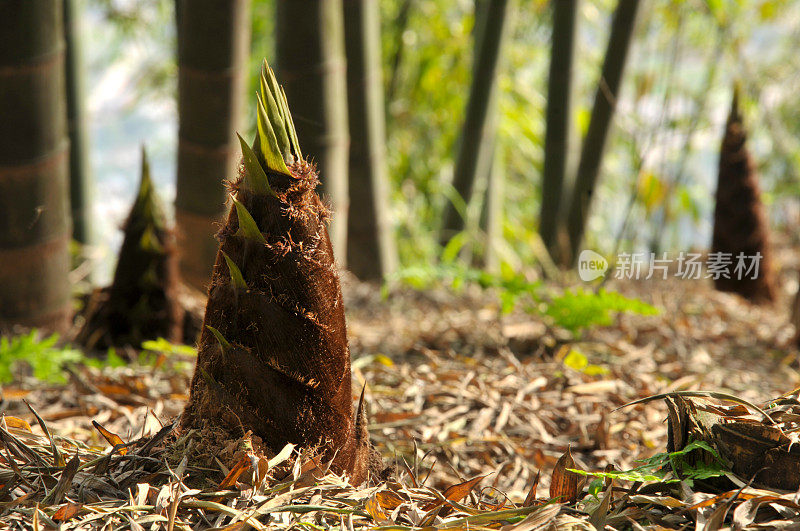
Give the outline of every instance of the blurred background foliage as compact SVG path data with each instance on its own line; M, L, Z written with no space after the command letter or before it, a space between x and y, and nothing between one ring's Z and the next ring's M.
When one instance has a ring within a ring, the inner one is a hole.
M761 170L763 190L774 224L796 227L800 189L800 109L795 92L800 85L800 3L787 0L662 0L646 2L641 10L589 226L586 245L608 255L622 249L658 251L707 247L710 237L718 149L735 79L743 84L746 123L751 133L751 148ZM436 238L447 194L472 73L474 0L380 0L382 22L382 55L386 101L388 165L392 184L392 206L401 260L404 266L431 263L442 254ZM542 258L537 234L543 154L545 102L551 27L550 12L546 0L516 0L500 67L497 154L505 180L503 261L517 270ZM104 46L88 46L90 74L116 66L134 70L135 84L123 98L132 106L152 106L155 102L174 98L175 82L173 1L86 0L90 15L112 27L102 31ZM595 0L580 2L574 73L573 138L567 175L573 175L582 136L586 129L615 1ZM271 0L253 0L250 94L256 90L258 66L263 57L274 57L274 6ZM174 140L154 148L155 174L168 198L174 196ZM152 51L130 59L130 44ZM160 119L176 123L174 102ZM483 237L476 222L467 236L479 242ZM95 168L99 188L110 178ZM137 146L142 132L133 130L130 146ZM92 150L109 149L96 141ZM99 88L91 84L90 101ZM158 173L159 157L164 171Z

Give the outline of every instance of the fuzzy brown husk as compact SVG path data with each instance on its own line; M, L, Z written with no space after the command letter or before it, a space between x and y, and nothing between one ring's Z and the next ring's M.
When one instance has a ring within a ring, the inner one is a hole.
M213 272L189 402L183 414L181 427L202 428L211 425L226 429L234 439L250 429L274 453L289 443L319 448L336 472L349 474L354 485L363 482L368 476L370 461L376 462L362 415L353 419L350 360L341 290L326 225L329 214L314 190L318 180L313 166L302 161L290 167L294 177L269 172L269 181L279 198L252 193L240 180L231 186L236 197L248 210L267 240L267 246L238 234L238 215L233 207L217 237L221 243ZM248 290L234 287L223 251L239 266ZM232 346L224 350L207 326L216 328Z
M791 310L791 321L794 326L795 331L794 340L795 345L800 349L800 282L799 285L798 290L796 293L793 302Z
M182 339L183 311L178 299L178 274L174 234L167 226L149 179L141 185L151 189L141 190L123 227L124 235L112 284L95 292L91 297L85 313L85 322L75 340L90 350L104 350L114 346L132 346L139 349L143 341L162 337L176 343Z
M746 145L747 136L738 106L738 98L735 94L721 146L714 218L712 251L731 253L735 265L737 254L742 253L749 258L760 252L762 257L757 278L737 278L730 267L730 278L715 279L715 287L721 291L737 293L752 302L760 304L774 302L776 294L774 275L771 259L769 227L761 199L757 173L753 159Z

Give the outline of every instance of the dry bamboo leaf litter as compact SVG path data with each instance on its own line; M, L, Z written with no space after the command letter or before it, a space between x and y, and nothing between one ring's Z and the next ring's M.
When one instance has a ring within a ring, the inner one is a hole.
M665 450L667 408L660 401L611 411L645 396L684 389L725 391L757 404L799 386L796 361L787 357L788 339L793 335L786 316L774 309L754 308L732 296L713 292L709 286L611 286L630 296L639 296L660 305L663 314L652 317L622 316L614 326L591 331L579 341L571 341L539 319L520 313L503 316L489 293L397 292L382 302L375 287L348 282L345 291L353 356L354 390L367 383L366 400L371 436L386 459L397 463L397 474L387 482L357 490L333 475L295 474L276 482L265 481L265 458L254 456L233 475L235 446L228 457L208 466L166 455L160 445L147 445L183 409L191 366L176 370L170 366L75 370L67 386L43 386L26 377L3 389L5 418L0 453L0 520L13 527L30 528L35 519L41 527L61 525L63 529L168 526L178 530L198 527L269 528L312 527L411 529L427 526L442 528L544 529L548 526L590 528L593 521L615 528L632 526L678 528L726 518L743 526L788 520L797 501L793 494L746 487L705 498L706 505L697 507L701 493L690 490L632 491L630 482L612 482L593 499L584 488L577 506L548 502L553 469L569 447L578 470L633 469L637 460ZM786 395L769 410L788 440L798 441L797 395ZM737 404L701 401L699 408L756 423L762 416ZM571 348L582 353L601 373L573 369L563 361ZM484 475L460 500L447 498L447 490ZM122 441L114 450L91 421ZM193 451L190 438L173 443L179 455ZM52 435L52 443L22 399L33 406ZM216 478L212 485L191 485L193 474ZM54 460L54 444L65 461L60 467Z

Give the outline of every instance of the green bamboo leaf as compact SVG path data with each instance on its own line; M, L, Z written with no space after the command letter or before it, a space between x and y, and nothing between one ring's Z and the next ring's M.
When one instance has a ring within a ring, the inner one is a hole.
M213 378L206 370L201 368L200 370L202 376L206 382L212 389L217 390L221 389L221 385L217 382ZM223 352L224 354L224 349Z
M130 217L142 220L135 223L144 223L159 230L164 230L166 222L154 184L151 178L150 167L145 147L143 144L141 147L141 178L139 187L134 204L131 209Z
M257 95L258 113L258 118L257 123L261 150L266 162L268 169L291 176L291 174L285 163L265 107L260 95Z
M288 102L282 86L280 90L281 94L282 103L286 111L286 120L287 132L291 139L294 149L296 160L302 160L302 155L298 139L292 116L288 106Z
M218 342L223 352L227 352L231 348L231 344L226 339L220 331L214 327L206 324L206 328L214 335Z
M613 410L613 412L626 407L664 398L675 396L705 398L712 398L734 402L750 408L758 412L772 425L777 425L777 422L768 414L758 406L742 398L726 393L710 391L699 391L685 390L653 395L629 402Z
M142 251L159 254L164 252L164 248L152 226L146 226L139 241L139 247Z
M280 126L280 131L277 131L278 127L274 122L273 124L280 143L285 139L285 145L282 146L285 161L289 164L293 164L296 150L293 145L295 140L291 138L289 123L287 116L289 112L282 96L281 89L276 79L273 71L265 60L262 68L261 83L262 93L268 94L269 98L275 105L277 111L281 119Z
M229 255L223 251L222 253L225 260L228 266L230 272L232 284L238 289L243 289L247 291L248 287L239 268Z
M266 59L263 60L262 68L259 79L260 91L262 98L265 98L266 94L271 91L268 87L267 79L265 73L268 67Z
M239 228L237 234L249 239L251 239L266 245L266 241L263 235L260 231L253 217L242 203L235 199L233 199L237 212Z
M277 141L278 147L285 162L291 156L291 150L290 143L283 120L274 95L266 80L264 72L261 73L262 101L265 105L268 117Z
M282 101L280 94L280 88L273 71L265 59L262 66L262 91L265 91L265 81L268 86L271 93L275 99L282 119L286 123L286 109Z
M241 146L245 166L246 170L245 181L254 192L261 194L266 194L276 196L269 183L267 176L256 155L252 149L241 136L237 133Z
M149 161L146 150L146 148L143 144L141 147L141 180L138 194L140 197L149 196L152 192L153 186L150 171Z

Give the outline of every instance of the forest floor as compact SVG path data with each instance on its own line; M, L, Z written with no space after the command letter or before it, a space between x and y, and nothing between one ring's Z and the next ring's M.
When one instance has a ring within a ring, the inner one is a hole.
M397 464L395 478L370 488L352 489L333 476L308 481L307 466L297 465L277 488L252 487L262 467L257 456L232 464L221 457L210 466L218 482L197 486L181 480L194 466L184 461L157 472L135 474L142 444L118 447L113 459L108 456L111 442L126 443L156 433L183 409L193 368L192 357L163 356L153 364L72 370L65 385L46 385L27 377L3 388L3 449L0 453L0 521L22 527L40 526L89 527L107 524L138 529L158 524L168 528L226 527L365 528L413 529L421 527L531 529L557 527L691 528L716 517L718 526L733 513L733 497L702 497L683 482L683 494L635 495L628 482L615 480L612 497L586 497L574 504L548 503L553 468L569 448L575 468L591 471L634 469L640 460L667 451L667 409L663 399L621 408L629 402L652 395L682 390L719 391L759 404L799 388L798 356L789 319L790 294L796 287L797 257L782 256L781 299L774 307L755 307L734 296L714 291L709 281L652 281L609 283L608 288L648 302L662 310L655 316L619 315L611 326L593 328L576 339L539 317L518 311L502 315L495 293L469 288L460 293L396 289L384 299L378 286L343 280L353 361L354 393L365 383L371 438L386 460ZM748 523L793 520L773 509L767 516L756 507ZM761 492L753 489L740 495L737 507ZM40 424L24 401L33 407L44 422ZM46 424L53 443L41 430Z

